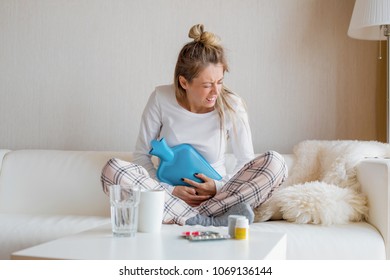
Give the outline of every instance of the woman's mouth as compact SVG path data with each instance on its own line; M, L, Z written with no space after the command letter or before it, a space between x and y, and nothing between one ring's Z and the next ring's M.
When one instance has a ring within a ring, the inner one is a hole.
M216 96L213 97L207 98L205 99L209 102L215 102L216 100Z

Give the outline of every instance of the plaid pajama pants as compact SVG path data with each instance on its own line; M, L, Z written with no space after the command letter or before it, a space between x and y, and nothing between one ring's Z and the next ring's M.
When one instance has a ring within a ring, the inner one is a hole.
M103 187L103 191L108 195L108 186L114 184L139 184L146 189L166 189L163 223L174 223L184 225L186 220L198 214L210 216L218 216L223 214L231 207L239 203L246 202L253 208L257 207L268 199L276 188L282 184L286 178L288 173L286 164L282 156L275 151L269 151L255 158L246 164L219 190L215 196L196 207L191 207L182 200L172 195L165 187L155 180L149 177L148 173L143 167L133 163L114 158L108 161L102 171L101 179Z

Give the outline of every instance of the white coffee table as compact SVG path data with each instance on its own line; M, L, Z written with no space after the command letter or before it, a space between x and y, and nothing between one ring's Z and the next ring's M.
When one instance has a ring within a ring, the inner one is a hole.
M13 253L11 259L53 259L116 260L122 260L126 259L139 260L180 260L229 259L233 260L248 259L252 260L261 259L286 259L287 239L286 234L282 233L254 232L249 232L249 240L233 240L235 239L196 242L192 242L181 237L181 233L185 231L206 230L216 231L220 233L227 234L227 227L213 227L211 228L170 225L163 225L161 233L157 234L143 233L137 233L136 237L130 238L113 238L111 231L111 225L110 224L90 230L52 241Z

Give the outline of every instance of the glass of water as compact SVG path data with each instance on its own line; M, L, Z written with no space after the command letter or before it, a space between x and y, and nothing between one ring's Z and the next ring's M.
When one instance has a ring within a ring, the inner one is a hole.
M137 231L138 217L138 207L140 199L140 185L128 185L124 186L120 185L111 185L109 188L110 197L111 213L112 232L115 237L134 237Z

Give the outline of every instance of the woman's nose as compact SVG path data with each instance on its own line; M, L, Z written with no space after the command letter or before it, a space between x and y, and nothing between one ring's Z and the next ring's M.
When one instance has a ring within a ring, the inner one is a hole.
M214 93L218 93L219 92L219 88L217 83L214 83L212 87L212 89Z

